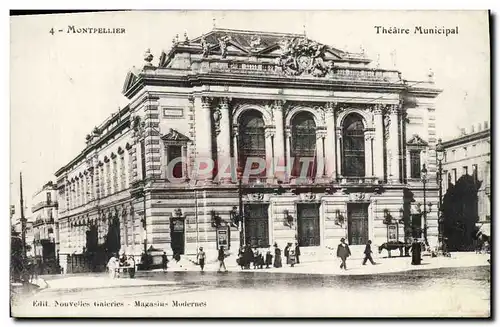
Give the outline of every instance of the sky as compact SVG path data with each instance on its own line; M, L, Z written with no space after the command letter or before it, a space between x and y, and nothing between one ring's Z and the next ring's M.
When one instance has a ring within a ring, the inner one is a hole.
M210 31L213 27L276 32L305 33L311 39L347 51L358 52L362 51L382 68L400 70L406 80L426 80L430 68L434 72L435 86L443 90L436 102L437 136L445 140L457 136L460 128L490 120L490 76L488 18L485 11L400 11L396 12L372 11L152 11L148 12L119 12L49 15L11 17L10 64L10 148L11 204L16 204L16 215L19 215L19 172L23 173L24 196L29 215L34 193L49 180L54 180L54 172L84 150L86 134L128 102L121 92L127 72L134 66L142 67L144 50L150 48L156 64L162 50L168 51L176 33L182 39L184 32L192 39ZM124 28L125 34L67 34L68 26L83 27ZM458 35L413 35L414 26L430 27L460 28ZM374 26L409 28L411 34L377 34Z

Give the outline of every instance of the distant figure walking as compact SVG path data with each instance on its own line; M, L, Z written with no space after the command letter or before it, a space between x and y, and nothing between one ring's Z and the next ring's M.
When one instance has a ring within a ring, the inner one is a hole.
M166 252L163 252L162 259L162 265L163 271L167 271L168 266L167 265L169 261L167 257Z
M371 246L372 242L373 241L369 240L368 241L365 248L364 252L365 256L362 263L365 266L368 259L370 261L372 265L373 265L377 264L373 261L371 254L372 254Z
M299 264L300 262L299 258L301 254L300 252L300 248L298 242L295 242L295 249L296 263Z
M224 261L226 256L223 245L222 247L221 245L218 251L218 255L219 267L218 272L221 272L221 268L224 268L224 271L227 272L227 269Z
M296 255L295 250L292 246L289 251L289 263L291 267L295 267L294 266L296 262Z
M197 259L198 263L200 266L201 267L201 271L204 271L205 261L206 255L204 251L203 252L203 247L200 247L197 255Z
M282 267L281 250L278 246L276 242L274 245L275 250L274 267L276 268L280 268Z
M346 264L346 260L351 254L349 247L345 242L345 238L341 238L340 242L342 242L338 245L337 252L337 257L339 257L340 258L342 262L341 261L340 269L348 270L347 269Z

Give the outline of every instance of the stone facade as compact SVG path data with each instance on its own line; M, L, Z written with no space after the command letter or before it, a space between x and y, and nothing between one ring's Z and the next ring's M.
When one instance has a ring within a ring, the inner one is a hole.
M460 136L446 141L442 143L444 148L444 158L442 163L443 175L443 193L445 195L451 185L455 185L460 178L466 175L472 176L480 185L478 191L477 215L478 223L482 228L484 232L490 235L491 209L491 142L490 144L491 134L488 122L483 123L473 127L467 132L463 130Z
M53 261L55 262L59 240L58 241L57 234L58 230L57 226L58 206L56 185L52 182L48 182L38 191L33 195L32 200L33 205L32 209L33 217L33 251L34 255L41 257L44 262Z
M423 201L423 186L420 178L412 178L409 155L416 152L429 171L426 202L437 204L435 112L434 100L439 93L431 80L416 82L403 80L399 71L370 68L370 61L361 54L348 53L310 40L299 35L215 29L193 40L174 40L171 51L160 55L158 64L153 64L153 55L147 50L143 69L127 73L123 93L130 101L129 105L96 129L88 138L87 149L57 172L60 202L61 254L81 253L85 243L85 232L91 225L97 225L99 244L115 221L118 229L121 251L139 255L145 246L171 253L173 229L183 230L181 252L192 255L200 245L210 252L216 250L216 228L214 216L229 225L234 207L238 208L240 194L246 217L244 225L229 227L231 251L238 249L242 229L246 240L257 246L268 246L276 242L281 246L298 239L305 251L319 251L335 245L345 236L355 249L370 238L376 245L387 241L388 230L384 222L389 219L396 225L402 242ZM242 178L240 192L235 169L246 165L241 159L249 154L258 155L266 162L265 169L257 178ZM307 155L315 162L305 178L298 178L294 171L293 158ZM434 244L437 237L437 209L427 214L428 237ZM198 162L212 158L216 167L201 174ZM177 158L184 163L176 168L174 183L167 165ZM115 161L123 157L127 169L115 169ZM236 163L227 168L225 164L232 159ZM349 147L355 141L356 149Z

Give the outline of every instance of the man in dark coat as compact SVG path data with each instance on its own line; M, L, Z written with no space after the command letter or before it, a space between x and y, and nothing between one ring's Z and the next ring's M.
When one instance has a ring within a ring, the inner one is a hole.
M340 258L342 262L340 266L341 269L347 269L346 264L346 260L351 254L350 250L348 246L345 242L345 238L341 238L340 242L342 242L338 245L337 252L337 257L339 257Z
M362 264L365 265L368 259L370 261L372 265L373 265L377 264L373 261L371 254L372 253L371 246L372 243L371 240L368 240L368 241L365 248L364 252L365 256L363 260Z
M300 263L299 259L300 253L301 255L300 251L300 248L298 242L295 243L295 247L296 263L298 264Z
M167 266L167 265L169 261L167 257L166 252L163 252L162 259L162 268L165 272L166 271L168 267Z

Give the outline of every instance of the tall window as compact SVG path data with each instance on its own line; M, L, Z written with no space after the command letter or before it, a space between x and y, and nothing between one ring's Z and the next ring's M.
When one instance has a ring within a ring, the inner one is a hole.
M413 150L415 151L410 151L410 168L411 178L413 178L417 179L421 177L421 155L420 151L419 151Z
M463 166L463 175L468 175L468 166Z
M104 170L104 166L103 164L100 168L100 175L99 173L100 179L100 196L103 197L105 196L105 179Z
M239 142L238 147L239 157L239 164L244 170L248 158L255 157L266 159L265 152L265 134L264 122L262 118L262 114L255 110L253 110L248 112L241 118L239 128ZM258 164L254 162L251 168L257 168ZM265 169L264 169L260 176L265 176Z
M453 183L456 183L457 181L457 170L458 169L454 168L452 170L453 178L452 176Z
M472 167L472 176L473 176L475 181L477 182L478 180L478 166L477 164L473 164Z
M357 114L351 114L346 117L343 126L343 143L342 147L343 151L343 167L342 171L344 176L365 176L365 149L364 128L361 117Z
M109 160L106 164L106 195L108 195L108 196L112 193L111 188L112 187L111 180L111 167L110 162Z
M48 192L46 193L47 203L49 203L51 202L51 192Z
M315 175L316 171L316 126L313 118L311 114L307 112L301 112L294 117L292 121L292 136L291 155L294 160L292 170L292 176L311 177ZM304 176L299 176L303 171L306 175Z
M126 187L126 175L125 158L123 154L120 157L120 184L121 190L124 190Z
M113 160L113 170L112 174L113 182L113 191L116 192L118 191L118 165L117 160L115 157Z
M171 173L173 178L182 178L183 176L183 161L178 159L180 158L182 159L182 146L169 145L167 148L167 155L168 163L169 163L167 166L171 171L168 172L170 175Z
M146 177L146 165L145 148L145 143L143 139L140 143L141 157L141 165L142 175L142 179L145 179Z

